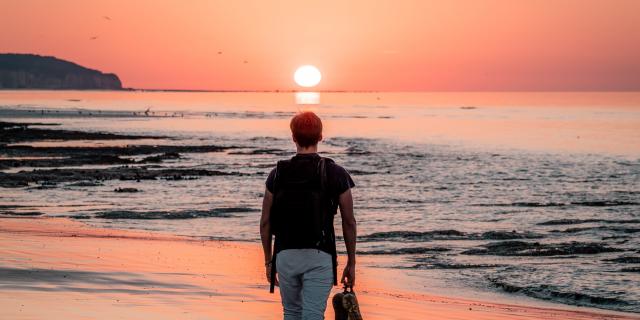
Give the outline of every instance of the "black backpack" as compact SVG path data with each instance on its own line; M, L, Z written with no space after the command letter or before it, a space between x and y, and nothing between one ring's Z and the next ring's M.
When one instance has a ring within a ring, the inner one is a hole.
M334 279L334 286L337 282L337 266L335 237L333 225L333 216L337 209L337 204L330 196L327 183L327 164L333 160L321 157L310 157L300 159L279 161L276 168L273 189L273 201L270 213L270 222L271 232L275 237L272 262L270 291L273 292L276 269L276 258L278 252L287 249L315 248L326 252L332 255Z
M328 235L329 219L330 200L327 191L326 158L314 157L309 159L285 160L279 161L276 168L274 180L274 194L270 217L270 224L272 233L276 238L276 242L279 250L289 249L312 248L324 249L328 240Z

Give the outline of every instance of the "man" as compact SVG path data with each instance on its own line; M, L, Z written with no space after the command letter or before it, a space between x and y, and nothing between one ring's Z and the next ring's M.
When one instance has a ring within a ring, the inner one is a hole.
M291 119L290 126L297 153L289 160L280 161L267 178L260 225L260 230L265 259L266 275L271 285L271 293L274 285L279 285L285 320L306 319L323 319L328 296L333 285L337 285L337 267L335 235L333 225L333 218L339 206L341 215L343 234L348 255L347 263L342 274L341 282L352 287L355 283L355 272L356 222L354 217L352 195L350 189L355 185L347 171L328 158L320 157L317 152L318 142L322 140L322 123L319 117L312 112L303 112L296 115ZM276 237L272 251L272 236Z

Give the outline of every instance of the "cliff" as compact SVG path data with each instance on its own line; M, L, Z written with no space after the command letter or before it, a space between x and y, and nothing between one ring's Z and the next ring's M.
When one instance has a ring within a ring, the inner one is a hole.
M52 57L27 54L0 54L0 89L95 89L118 90L122 89L122 85L120 80L117 75L109 73L103 73L99 71L86 68L71 62Z

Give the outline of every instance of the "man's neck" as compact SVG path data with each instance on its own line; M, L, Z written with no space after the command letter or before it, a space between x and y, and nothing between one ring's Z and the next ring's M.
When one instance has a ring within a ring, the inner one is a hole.
M305 148L304 148L297 146L297 154L310 154L317 153L317 146L313 146Z

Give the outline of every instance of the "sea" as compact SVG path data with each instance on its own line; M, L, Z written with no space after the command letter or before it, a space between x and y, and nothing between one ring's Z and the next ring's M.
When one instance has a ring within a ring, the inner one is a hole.
M159 231L199 239L259 242L258 224L265 179L278 160L293 157L295 150L289 129L290 117L302 110L315 111L324 122L324 139L319 146L319 154L333 159L349 171L356 185L353 191L358 231L358 255L370 257L376 267L390 269L410 276L412 286L428 293L475 293L640 313L640 92L320 92L314 93L272 92L71 91L0 91L0 121L57 123L60 129L161 136L165 139L44 141L23 144L38 146L83 146L100 147L144 144L169 145L214 145L230 147L220 152L190 153L156 164L156 168L174 167L217 170L230 174L179 180L106 181L97 185L64 183L49 187L0 188L0 205L52 216L70 217L90 225L109 228ZM137 188L140 192L128 193L113 192L117 188ZM11 173L36 168L21 167L4 170ZM339 213L336 218L337 235L341 234ZM109 165L84 166L100 169Z

